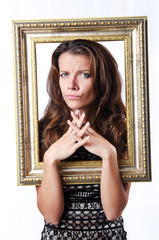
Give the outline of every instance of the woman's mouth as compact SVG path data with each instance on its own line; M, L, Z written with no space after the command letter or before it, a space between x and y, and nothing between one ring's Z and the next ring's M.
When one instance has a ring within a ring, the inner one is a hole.
M67 98L71 100L76 100L80 98L80 96L76 95L67 95Z

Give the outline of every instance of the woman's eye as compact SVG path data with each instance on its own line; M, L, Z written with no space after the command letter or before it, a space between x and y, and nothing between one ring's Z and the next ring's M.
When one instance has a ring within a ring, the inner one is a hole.
M69 75L67 74L69 73L62 73L59 75L63 78Z
M81 75L86 78L89 78L90 76L90 74L88 73L82 73Z

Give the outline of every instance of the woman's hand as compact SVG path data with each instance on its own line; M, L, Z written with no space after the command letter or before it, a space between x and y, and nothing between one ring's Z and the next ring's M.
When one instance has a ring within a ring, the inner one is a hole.
M82 116L78 119L78 123L76 127L78 130L79 136L77 140L77 138L73 138L72 135L75 134L71 127L68 130L63 136L50 146L48 150L45 152L44 157L44 162L47 158L47 161L56 162L58 162L67 158L73 154L77 149L83 145L85 145L88 140L89 137L86 137L82 138L83 135L87 130L89 126L89 124L85 124L85 126L81 129L80 129L84 122L85 115L84 117L84 115L80 115ZM70 123L74 125L73 120L71 123L68 119L68 123Z
M94 154L99 156L103 159L109 159L113 157L117 158L117 155L116 148L107 140L90 127L89 127L86 134L89 136L89 139L84 146L88 151Z
M86 149L90 152L101 157L103 159L112 157L117 157L116 152L116 148L108 141L94 130L91 128L88 122L85 125L84 123L85 117L84 119L85 114L83 112L82 116L79 110L74 113L71 113L73 120L72 122L68 121L69 126L70 124L70 129L72 138L79 142L87 137L89 137L85 144L83 144ZM82 122L81 120L82 118Z

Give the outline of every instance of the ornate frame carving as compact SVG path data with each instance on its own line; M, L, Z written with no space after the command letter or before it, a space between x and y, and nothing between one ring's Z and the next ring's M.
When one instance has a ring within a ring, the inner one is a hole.
M28 185L32 184L37 185L41 183L43 168L43 163L39 162L39 147L38 124L38 102L37 49L37 44L55 43L70 39L81 38L104 42L110 41L115 42L120 41L124 43L125 73L126 104L127 114L127 131L128 153L128 159L119 161L120 170L123 181L151 181L150 156L149 112L148 100L148 74L147 41L147 17L128 17L126 18L113 18L91 19L36 20L30 21L13 21L13 31L15 59L14 63L15 73L16 112L17 134L17 159L18 185ZM88 161L86 158L86 161L68 162L60 162L59 166L63 183L68 184L72 183L76 184L81 183L99 183L102 161Z

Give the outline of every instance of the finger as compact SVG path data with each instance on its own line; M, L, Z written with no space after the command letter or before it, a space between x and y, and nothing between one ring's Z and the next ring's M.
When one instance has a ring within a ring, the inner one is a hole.
M101 139L102 141L103 137L104 136L102 136L95 131L95 130L90 127L88 127L86 133L86 135L92 136L96 138L98 138L98 140Z
M76 110L75 113L76 117L77 115L79 119L81 115L81 114L80 110Z
M80 137L76 135L75 135L72 133L68 134L76 141L74 142L82 141L84 139Z
M77 149L82 146L86 144L86 143L89 139L89 136L86 137L80 141L76 142L74 145L76 149Z
M70 126L68 130L69 133L73 133L75 136L77 134L75 130L73 130L71 126Z
M78 134L79 137L83 137L84 135L88 135L87 132L88 127L89 129L90 124L88 121L80 131Z
M73 133L75 136L76 132L74 130L73 131L71 127L69 127L68 131ZM73 119L72 122L75 126L76 123L74 118ZM71 110L71 115L73 118L73 113L74 114ZM78 112L80 110L75 110Z
M73 119L73 121L78 121L80 117L79 116L79 110L76 110L75 113L72 111L71 110L71 115Z
M80 129L70 121L68 119L68 123L72 129L71 133L74 135L78 135L79 138L80 136L80 138L84 136L85 134L86 136L86 132L90 125L89 122L86 123L82 129ZM74 133L75 131L76 133L77 134Z
M79 119L79 118L75 113L71 111L72 121L72 122L74 125L77 124L77 123Z
M68 123L72 130L71 132L75 131L76 134L79 133L80 129L69 120L67 120L67 124Z
M76 124L75 115L71 110L71 115L73 119L72 122L74 125ZM70 126L70 131L68 132L72 132L75 136L76 134L75 130L73 130ZM80 111L78 110L76 110L75 114L76 112L76 116L78 116Z
M73 132L73 128L72 130L71 126L69 126L68 131L69 133ZM74 132L75 134L75 131Z
M82 113L79 120L78 119L77 125L80 129L84 123L85 117L85 113Z
M73 119L73 123L75 123L80 129L84 123L85 117L85 113L83 113L81 114L79 110L76 110L75 114L74 112L71 112L71 115ZM77 111L77 115L76 113Z
M79 118L80 118L82 114L80 110L76 110L75 113Z
M95 135L96 131L89 126L90 127L86 130L93 135Z

